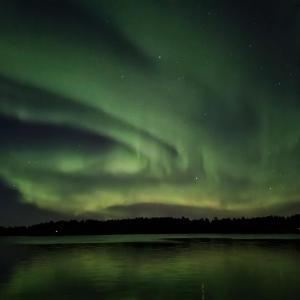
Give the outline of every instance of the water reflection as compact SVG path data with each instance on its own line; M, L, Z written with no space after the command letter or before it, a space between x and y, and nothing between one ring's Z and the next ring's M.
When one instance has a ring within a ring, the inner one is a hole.
M266 240L254 241L204 239L174 239L166 241L135 241L131 243L104 243L52 244L33 245L2 244L0 256L0 300L65 299L232 299L295 299L295 295L300 295L300 250L299 241L295 240L277 241Z

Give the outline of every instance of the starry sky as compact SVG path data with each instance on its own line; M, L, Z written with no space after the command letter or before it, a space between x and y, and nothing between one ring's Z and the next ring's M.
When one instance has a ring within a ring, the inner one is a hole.
M300 1L296 0L110 0L1 0L0 9L0 225L29 224L53 219L70 218L122 218L142 216L166 216L198 218L202 217L255 216L274 214L286 215L300 212Z

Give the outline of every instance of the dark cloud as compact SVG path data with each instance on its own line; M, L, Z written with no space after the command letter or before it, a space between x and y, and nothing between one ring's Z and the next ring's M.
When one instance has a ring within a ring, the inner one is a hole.
M191 218L212 217L217 216L223 216L230 215L230 213L223 210L214 209L202 207L202 208L192 206L188 206L171 204L151 203L136 203L138 204L126 205L120 205L112 206L107 209L109 213L111 213L117 216L119 215L129 217L181 217L183 216Z
M101 153L107 151L114 146L114 142L107 137L105 137L77 128L72 128L68 126L63 126L59 125L26 121L20 121L14 118L2 117L0 115L0 138L2 142L2 150L9 151L17 147L19 151L29 150L38 151L46 148L47 150L51 149L54 151L67 147L73 149L80 148L76 151L83 151L92 153L97 152Z
M40 222L62 219L67 217L66 215L59 213L36 208L36 206L25 203L22 202L22 197L18 191L12 187L8 185L4 181L0 179L0 226L19 225L28 225Z

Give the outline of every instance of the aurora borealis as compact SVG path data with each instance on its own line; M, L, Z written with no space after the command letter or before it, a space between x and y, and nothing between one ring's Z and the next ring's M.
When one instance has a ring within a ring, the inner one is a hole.
M256 0L181 0L106 0L1 0L0 9L0 219L3 224L29 223L62 216L79 217L119 218L141 216L185 216L194 218L206 216L248 216L298 213L300 205L300 2L295 0L260 1Z

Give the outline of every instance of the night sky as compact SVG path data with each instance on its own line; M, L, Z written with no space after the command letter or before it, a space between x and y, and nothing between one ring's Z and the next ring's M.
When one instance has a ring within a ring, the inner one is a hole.
M204 217L253 216L276 214L286 215L300 212L300 3L296 0L135 0L1 0L0 5L0 225L27 224L60 218L123 218L141 216L184 216L194 218Z

